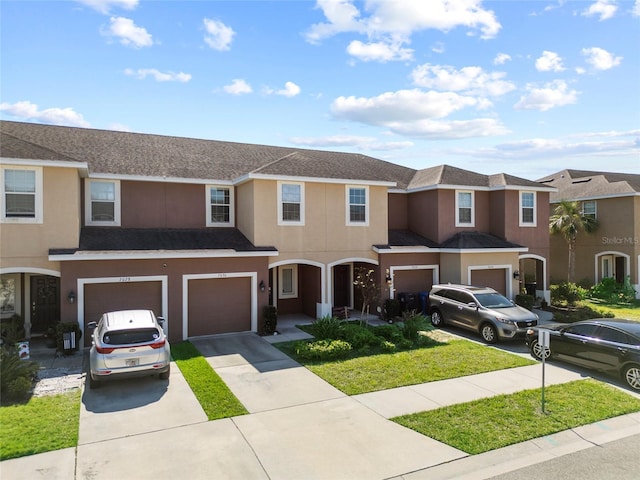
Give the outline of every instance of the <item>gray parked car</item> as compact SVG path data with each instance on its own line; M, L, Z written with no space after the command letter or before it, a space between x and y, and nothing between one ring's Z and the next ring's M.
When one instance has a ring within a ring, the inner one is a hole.
M99 382L109 379L142 376L156 374L162 379L168 379L170 374L170 345L165 336L162 326L164 319L155 316L152 310L125 310L104 313L98 322L89 322L88 327L93 330L90 354L90 371L88 377L90 388L95 388L99 386Z
M538 317L535 313L516 305L511 301L492 288L466 285L443 284L433 286L429 294L429 311L431 315L431 322L434 326L441 327L447 324L478 332L486 343L495 343L499 340L512 339L525 335L528 328L538 325Z

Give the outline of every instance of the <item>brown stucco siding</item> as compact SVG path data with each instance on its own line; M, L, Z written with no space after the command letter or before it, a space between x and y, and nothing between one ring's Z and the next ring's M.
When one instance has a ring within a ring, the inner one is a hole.
M143 182L121 181L121 226L129 228L203 228L206 224L205 185L198 185L150 182Z
M409 195L405 194L388 194L388 200L389 204L388 209L388 221L389 229L394 229L403 230L409 228L408 217L408 203Z

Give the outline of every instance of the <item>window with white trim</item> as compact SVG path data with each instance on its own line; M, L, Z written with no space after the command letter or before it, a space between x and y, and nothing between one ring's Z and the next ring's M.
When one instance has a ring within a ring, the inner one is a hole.
M278 182L278 225L304 225L305 219L305 204L304 183Z
M85 182L85 224L91 226L120 226L120 182L116 180L103 180L87 179Z
M298 298L298 272L297 265L286 265L284 266L280 266L278 270L279 276L279 298L282 299Z
M234 209L233 205L234 197L234 193L233 188L224 186L216 186L210 185L206 187L207 195L207 226L231 227L234 226Z
M41 167L3 167L1 184L2 190L2 223L42 223L43 219L43 175Z
M597 219L597 204L595 200L590 200L592 201L584 201L582 202L583 212L583 216L592 218L593 220Z
M472 227L475 225L474 202L474 191L456 191L456 212L455 225L458 227Z
M346 220L347 225L354 226L367 226L369 222L369 215L368 186L346 186L346 201L347 205Z
M520 191L520 217L519 222L520 226L530 226L535 227L537 223L536 220L536 192L526 191Z

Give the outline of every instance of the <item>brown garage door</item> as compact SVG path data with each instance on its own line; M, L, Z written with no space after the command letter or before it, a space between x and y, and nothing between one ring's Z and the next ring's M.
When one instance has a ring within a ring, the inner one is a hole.
M485 286L490 287L506 296L506 269L487 269L485 270L475 270L471 272L472 284L478 286Z
M403 292L414 293L427 292L431 289L433 282L433 269L416 269L414 270L396 270L394 273L394 287L398 293Z
M108 311L132 309L151 309L158 316L162 316L162 282L138 282L85 284L84 291L84 312L85 332L88 332L86 326L89 321L98 321L103 313ZM84 340L85 347L90 345L90 335L86 334Z
M233 278L194 279L189 281L188 288L188 337L225 333L251 331L251 280L247 277Z

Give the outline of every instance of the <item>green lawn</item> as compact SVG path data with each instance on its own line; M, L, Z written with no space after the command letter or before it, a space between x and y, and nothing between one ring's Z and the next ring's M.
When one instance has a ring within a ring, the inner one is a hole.
M507 395L503 395L414 414L397 417L391 420L470 454L477 454L621 415L640 411L640 400L611 386L591 379L550 386L545 388L545 414L541 409L541 389L529 390Z
M193 344L186 341L171 346L173 358L205 412L209 420L224 418L241 415L248 413L245 408L234 395Z
M353 395L392 388L470 375L503 369L535 364L535 361L465 340L451 340L433 346L392 353L382 353L341 360L321 362L307 362L296 357L287 345L276 345L321 378L348 395Z
M615 318L623 318L640 321L640 301L637 300L633 305L613 304L590 300L583 302L594 308L603 309L612 312L615 316Z
M73 392L54 396L32 397L27 403L0 407L0 460L4 460L76 446L78 439L80 403L81 392L77 390Z

